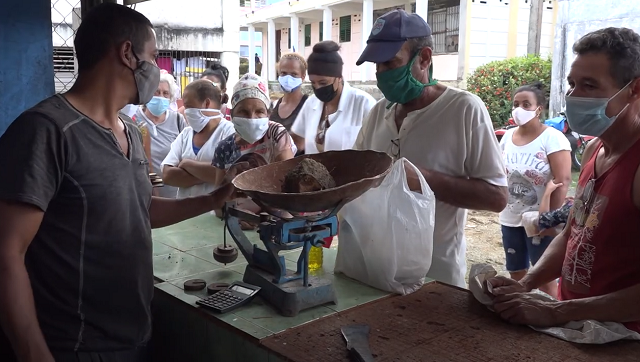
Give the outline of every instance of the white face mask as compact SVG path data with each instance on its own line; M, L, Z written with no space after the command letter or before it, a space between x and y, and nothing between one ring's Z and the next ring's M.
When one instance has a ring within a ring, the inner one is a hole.
M294 77L290 75L287 75L283 76L279 76L278 79L279 82L283 91L287 93L291 93L299 87L300 87L302 83L302 79L297 77Z
M184 112L186 120L196 133L197 133L203 130L209 122L210 120L215 119L222 118L220 111L216 109L207 109L187 108ZM217 112L218 114L214 116L207 116L202 113L203 111L208 112Z
M512 110L512 116L514 120L514 121L518 126L522 126L526 124L533 119L537 117L537 109L532 111L526 110L520 107L519 107Z
M269 125L269 118L263 118L253 119L249 118L233 117L232 122L234 126L236 131L240 136L243 139L251 144L255 143L263 137L266 133L268 129Z

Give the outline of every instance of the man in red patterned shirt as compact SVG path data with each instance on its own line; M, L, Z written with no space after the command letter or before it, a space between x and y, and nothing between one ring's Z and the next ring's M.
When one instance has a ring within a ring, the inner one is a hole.
M627 328L640 332L640 309L637 305L640 300L640 45L640 36L631 29L621 28L606 28L587 34L574 44L573 51L577 55L568 74L569 91L566 98L566 114L570 126L575 132L599 137L588 145L583 156L583 165L577 187L575 201L568 225L554 240L539 261L520 282L501 277L489 280L493 287L495 308L501 317L513 323L544 327L562 325L570 321L589 320L624 323ZM528 292L560 277L558 301L543 301Z

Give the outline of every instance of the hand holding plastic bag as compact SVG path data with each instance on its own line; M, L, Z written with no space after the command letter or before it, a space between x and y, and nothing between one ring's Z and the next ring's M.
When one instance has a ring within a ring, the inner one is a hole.
M423 285L425 277L431 266L433 247L433 235L435 220L435 196L422 175L415 166L404 158L395 162L391 171L379 187L368 191L355 200L347 204L340 212L339 243L335 271L379 289L400 294L407 294L419 289ZM410 191L407 181L406 167L410 167L410 173L415 175L419 180L421 188L420 193Z

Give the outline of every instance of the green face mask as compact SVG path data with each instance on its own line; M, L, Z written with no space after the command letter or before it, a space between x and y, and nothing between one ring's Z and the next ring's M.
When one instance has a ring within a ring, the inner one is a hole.
M429 83L424 84L414 78L411 72L411 68L416 58L415 56L412 61L401 67L389 70L376 74L377 82L377 86L389 102L387 109L396 103L405 104L419 97L426 86L432 86L437 84L437 80L433 79L433 64L429 68Z

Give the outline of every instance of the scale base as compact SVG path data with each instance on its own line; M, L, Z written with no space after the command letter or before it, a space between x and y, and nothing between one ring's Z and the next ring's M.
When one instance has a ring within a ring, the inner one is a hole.
M313 276L309 276L309 282L310 286L303 288L301 279L288 282L281 284L272 283L273 275L254 267L248 265L245 270L243 282L261 287L259 295L275 307L282 316L291 317L298 315L300 311L330 303L336 304L336 300L335 291L330 280Z

